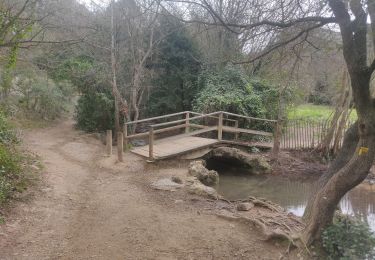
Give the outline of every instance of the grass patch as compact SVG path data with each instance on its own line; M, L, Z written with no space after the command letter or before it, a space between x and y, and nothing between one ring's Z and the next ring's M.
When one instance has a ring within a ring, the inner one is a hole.
M295 119L302 119L317 120L315 121L322 120L326 120L333 116L334 110L334 108L329 106L321 105L306 104L291 108L288 112L288 119L292 120ZM355 121L357 119L357 115L355 110L354 109L350 115L350 119L351 121Z

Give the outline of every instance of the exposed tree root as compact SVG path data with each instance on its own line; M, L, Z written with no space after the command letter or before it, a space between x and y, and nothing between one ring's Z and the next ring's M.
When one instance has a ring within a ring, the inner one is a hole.
M299 235L304 227L304 223L298 218L292 214L286 212L284 208L270 201L261 198L249 197L248 199L229 202L231 210L224 210L217 214L217 216L232 221L239 221L244 223L251 224L258 228L262 235L264 241L279 240L287 241L289 245L285 255L280 258L283 259L289 252L293 248L300 248L307 252L309 252L306 246ZM254 208L246 212L235 210L237 203L250 202L254 204Z
M237 220L245 223L249 223L254 225L258 227L264 237L264 239L262 240L269 241L275 239L279 239L286 240L293 244L294 244L294 241L292 237L280 229L277 229L271 230L267 227L265 223L264 223L259 219L241 216L233 216L221 214L215 214L219 217L224 218L228 220Z

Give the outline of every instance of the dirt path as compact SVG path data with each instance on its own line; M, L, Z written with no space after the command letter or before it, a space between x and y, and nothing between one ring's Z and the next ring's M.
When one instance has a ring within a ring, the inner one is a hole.
M31 200L17 203L5 225L0 226L0 259L222 259L278 259L285 248L278 245L266 243L260 240L257 231L245 224L233 223L219 218L199 206L202 201L182 192L167 192L155 191L149 188L149 182L163 176L185 174L186 166L177 164L149 165L133 155L126 154L126 163L116 163L115 157L109 158L103 156L104 147L99 141L88 135L73 130L71 121L66 121L56 126L27 133L25 137L25 144L34 152L40 155L45 166L42 183Z

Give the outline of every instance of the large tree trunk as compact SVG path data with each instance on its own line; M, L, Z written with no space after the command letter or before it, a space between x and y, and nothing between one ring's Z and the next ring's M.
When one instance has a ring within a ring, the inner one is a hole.
M307 226L302 234L303 241L308 245L317 240L320 240L322 232L332 221L338 203L345 194L364 180L368 174L370 169L373 164L375 156L375 110L370 96L365 93L356 92L354 96L357 112L359 117L358 122L351 127L346 134L343 147L338 156L332 163L327 172L320 178L315 192L310 199L305 211L304 218ZM361 73L352 73L351 78L355 91L360 88L364 89L368 88L370 79Z
M308 245L315 241L320 239L324 228L332 222L335 210L337 205L343 196L350 190L362 182L366 177L374 161L375 153L375 135L374 128L371 126L371 131L367 134L360 138L355 152L349 162L331 177L323 187L321 187L315 195L309 219L308 219L306 228L303 232L302 237L303 241ZM362 147L368 148L368 152L364 151Z
M306 222L306 227L302 233L302 240L308 245L317 240L321 240L321 235L323 231L332 221L337 204L345 194L364 180L368 174L370 169L373 164L375 156L375 112L374 101L371 97L369 88L371 75L375 69L375 60L369 67L367 64L367 26L368 19L367 14L363 7L366 6L359 0L354 0L350 1L348 6L346 1L336 0L328 0L329 5L339 25L343 44L343 53L350 77L354 103L358 116L357 131L351 129L346 137L347 141L353 140L348 144L344 144L342 150L346 149L346 151L341 151L339 157L335 160L327 173L319 180L317 190L312 196L307 207L304 218ZM371 13L371 18L375 17L375 13ZM358 142L356 142L356 135L356 131L358 136ZM352 139L347 137L352 134ZM354 154L352 150L355 146Z

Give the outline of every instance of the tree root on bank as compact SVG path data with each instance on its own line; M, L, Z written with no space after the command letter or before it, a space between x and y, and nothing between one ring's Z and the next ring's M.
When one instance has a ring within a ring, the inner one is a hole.
M279 240L287 241L289 244L288 248L282 258L286 257L292 248L298 248L308 253L309 252L305 244L299 235L304 227L304 223L298 218L292 214L285 211L285 209L274 203L265 199L250 197L244 200L230 201L228 202L233 209L220 212L222 213L215 214L219 217L232 221L239 221L247 224L251 224L258 228L262 235L264 241ZM237 203L245 203L250 202L254 204L256 207L246 212L240 212L235 209Z
M266 224L261 221L261 220L254 218L247 217L241 216L233 216L221 214L216 214L216 216L226 219L231 221L236 220L246 223L249 223L254 225L258 227L264 236L266 238L262 239L265 241L269 241L273 239L279 239L286 240L294 244L293 239L292 237L283 231L279 229L271 230L267 228Z

